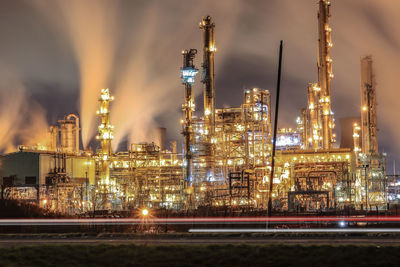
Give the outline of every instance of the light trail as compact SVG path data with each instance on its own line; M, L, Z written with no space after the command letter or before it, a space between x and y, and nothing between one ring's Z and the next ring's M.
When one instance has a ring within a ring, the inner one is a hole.
M399 233L400 229L394 228L342 228L320 229L311 229L306 229L189 229L189 233Z
M250 224L273 223L287 223L291 224L314 223L331 223L340 222L344 223L353 222L400 223L400 216L378 216L356 217L336 217L331 216L332 217L250 217L209 217L187 218L177 217L179 218L95 218L61 219L0 219L0 226L23 225L66 225L118 225L141 224L213 224Z

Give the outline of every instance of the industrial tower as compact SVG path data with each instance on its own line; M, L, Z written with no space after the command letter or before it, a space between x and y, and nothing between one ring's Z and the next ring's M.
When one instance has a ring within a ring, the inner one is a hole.
M333 114L331 110L331 79L333 78L332 67L332 60L330 56L330 50L333 46L331 38L331 29L329 25L330 11L329 12L330 4L330 0L319 0L319 7L318 19L319 25L319 37L318 44L319 48L318 69L318 83L320 90L321 97L320 100L322 111L322 149L331 149L335 140L333 133L334 123Z
M375 80L373 68L373 62L371 56L367 56L361 59L361 122L362 144L362 153L372 155L377 155L378 153L377 121L376 108L376 103Z
M202 82L204 85L204 127L205 125L204 133L206 137L206 145L205 149L207 170L207 180L214 176L213 164L214 162L214 149L215 119L215 93L214 70L214 54L216 51L214 36L214 29L215 25L212 20L211 16L204 16L200 24L200 28L203 34L203 61L202 65L203 69L203 77Z
M114 137L113 134L113 127L110 123L110 102L115 99L110 94L109 88L101 90L101 94L99 100L99 106L100 108L97 112L101 119L101 123L98 127L98 134L96 137L101 143L101 150L99 153L101 165L101 171L100 184L109 185L110 181L110 163L112 152L111 143Z
M193 63L194 58L197 53L197 49L191 49L182 51L183 59L183 66L181 69L181 74L182 82L185 87L185 102L182 107L184 113L183 128L182 132L184 136L184 151L186 171L185 179L186 185L190 185L192 181L191 178L192 158L191 145L193 137L192 120L193 120L192 115L195 110L195 106L194 99L192 93L192 86L195 80L195 76L197 75L198 71L195 67Z
M331 38L331 32L332 30L329 25L330 11L329 12L330 4L329 0L319 0L318 25L318 73L318 83L310 83L308 86L308 106L303 115L303 139L305 149L311 149L315 150L320 149L332 149L335 142L335 135L333 132L335 125L332 111L331 110L331 81L333 77L332 70L332 60L330 56L330 50L333 46Z
M332 70L332 60L330 56L330 51L333 45L332 43L331 34L332 29L329 26L329 16L330 18L329 8L331 4L329 0L319 0L318 26L319 36L318 45L319 49L318 66L318 83L321 90L321 97L320 101L322 105L322 145L324 149L331 149L333 144L335 141L333 134L334 123L333 114L331 110L331 81L333 77Z

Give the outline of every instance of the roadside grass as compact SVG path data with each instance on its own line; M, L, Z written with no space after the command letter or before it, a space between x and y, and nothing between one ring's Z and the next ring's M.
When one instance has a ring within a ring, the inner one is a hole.
M158 246L148 245L55 245L36 245L32 246L22 246L6 248L0 248L0 266L7 266L249 266L373 266L400 266L400 247L384 246L380 247L374 246L336 246L266 245L176 245Z

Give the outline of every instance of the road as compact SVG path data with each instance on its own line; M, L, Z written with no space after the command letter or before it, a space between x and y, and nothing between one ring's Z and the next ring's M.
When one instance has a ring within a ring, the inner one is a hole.
M324 237L318 238L251 238L245 237L247 238L180 238L174 239L170 238L166 239L137 239L115 238L62 238L40 239L29 238L23 239L0 239L0 247L36 245L62 245L66 244L89 245L109 244L116 245L127 245L131 244L142 245L199 245L222 244L240 244L263 245L283 244L286 245L354 245L400 246L400 239L396 238L369 238L365 237L333 238L328 238Z

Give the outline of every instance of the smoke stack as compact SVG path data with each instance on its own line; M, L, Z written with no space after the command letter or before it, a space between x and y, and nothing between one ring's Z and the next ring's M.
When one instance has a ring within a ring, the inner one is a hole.
M160 128L157 128L157 132L156 141L155 143L159 146L161 151L164 151L166 148L166 128L162 127L158 127Z
M354 124L360 125L360 118L358 117L347 117L343 118L340 118L339 122L340 124L341 133L340 148L349 148L354 149L354 140L353 136L354 132L353 133Z

